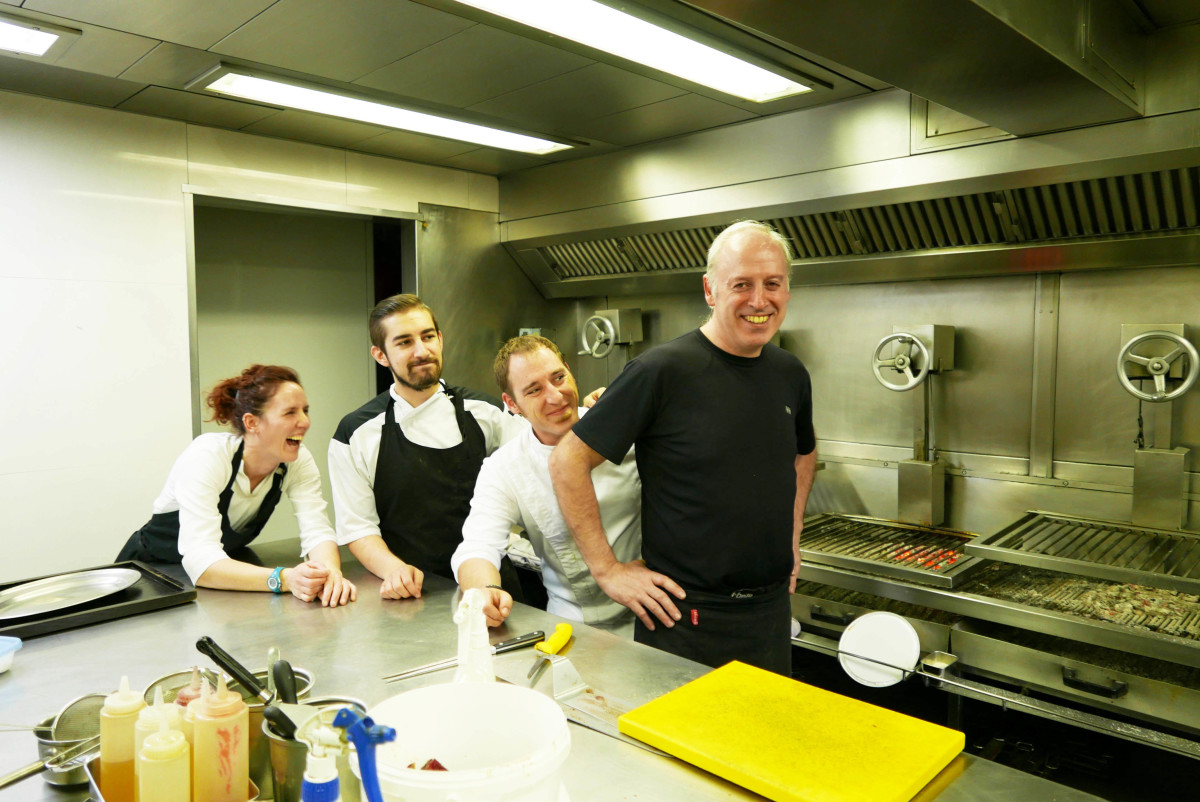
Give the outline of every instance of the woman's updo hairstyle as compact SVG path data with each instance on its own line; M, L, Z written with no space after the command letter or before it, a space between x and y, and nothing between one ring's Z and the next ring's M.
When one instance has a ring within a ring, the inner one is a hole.
M298 375L290 367L253 365L243 371L240 376L226 379L218 383L208 395L206 401L213 413L211 420L221 424L230 424L240 433L245 434L243 415L249 413L259 416L283 383L301 384Z

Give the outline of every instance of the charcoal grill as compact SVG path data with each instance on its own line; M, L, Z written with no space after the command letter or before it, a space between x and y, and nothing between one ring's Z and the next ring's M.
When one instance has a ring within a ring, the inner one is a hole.
M974 539L965 547L968 553L980 558L1081 575L1200 594L1200 537L1181 531L1155 529L1034 511L1008 527L990 536Z
M875 574L900 578L937 587L953 588L981 565L981 561L964 550L972 536L965 533L860 516L825 514L805 522L799 543L803 561L859 570Z

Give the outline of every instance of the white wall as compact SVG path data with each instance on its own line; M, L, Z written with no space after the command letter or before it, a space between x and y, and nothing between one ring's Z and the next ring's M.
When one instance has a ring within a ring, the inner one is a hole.
M250 195L302 204L341 204L414 212L422 202L497 212L498 182L492 177L236 133L0 91L0 420L7 422L0 457L0 541L7 547L0 582L110 563L127 535L143 523L172 462L191 437L185 185L199 186L214 194Z
M341 417L375 395L373 363L369 356L365 318L374 301L371 277L371 222L345 217L270 213L233 209L197 207L194 214L199 382L202 394L196 399L205 420L211 413L201 400L213 385L255 363L287 365L298 371L310 404L312 425L304 440L321 471L326 501L331 499L327 469L327 446ZM298 530L290 503L285 498L258 540L295 538ZM229 431L228 427L205 421L202 431Z

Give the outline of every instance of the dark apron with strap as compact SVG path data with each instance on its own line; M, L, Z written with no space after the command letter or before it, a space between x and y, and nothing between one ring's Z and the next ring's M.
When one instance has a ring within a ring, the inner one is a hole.
M431 572L452 579L450 560L462 537L462 527L469 511L476 480L486 452L485 436L477 421L465 409L461 394L456 388L446 388L453 406L462 442L451 448L442 449L419 446L407 439L394 417L395 398L389 398L382 429L373 490L382 538L394 555L427 573Z
M791 677L791 610L787 582L769 587L719 594L689 590L685 599L672 599L683 617L670 628L655 620L655 631L649 631L639 619L635 624L635 641L714 667L736 660Z
M232 528L228 513L234 490L234 484L241 465L244 445L244 441L238 448L231 463L232 471L230 481L219 496L217 508L221 518L221 544L227 554L244 548L257 537L268 521L282 495L282 483L288 467L281 463L274 473L272 485L268 491L254 519L240 532ZM179 528L179 515L177 511L154 514L149 522L131 536L117 557L117 561L138 560L149 562L174 563L182 562L178 546Z

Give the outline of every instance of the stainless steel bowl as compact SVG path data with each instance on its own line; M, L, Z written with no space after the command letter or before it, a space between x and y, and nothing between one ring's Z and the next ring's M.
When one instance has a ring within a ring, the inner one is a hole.
M50 716L38 723L34 731L38 744L39 758L46 762L63 751L80 743L80 740L57 741L51 738L51 727L56 716ZM89 781L82 761L71 766L64 768L47 767L42 774L47 783L54 786L64 787L86 785Z

